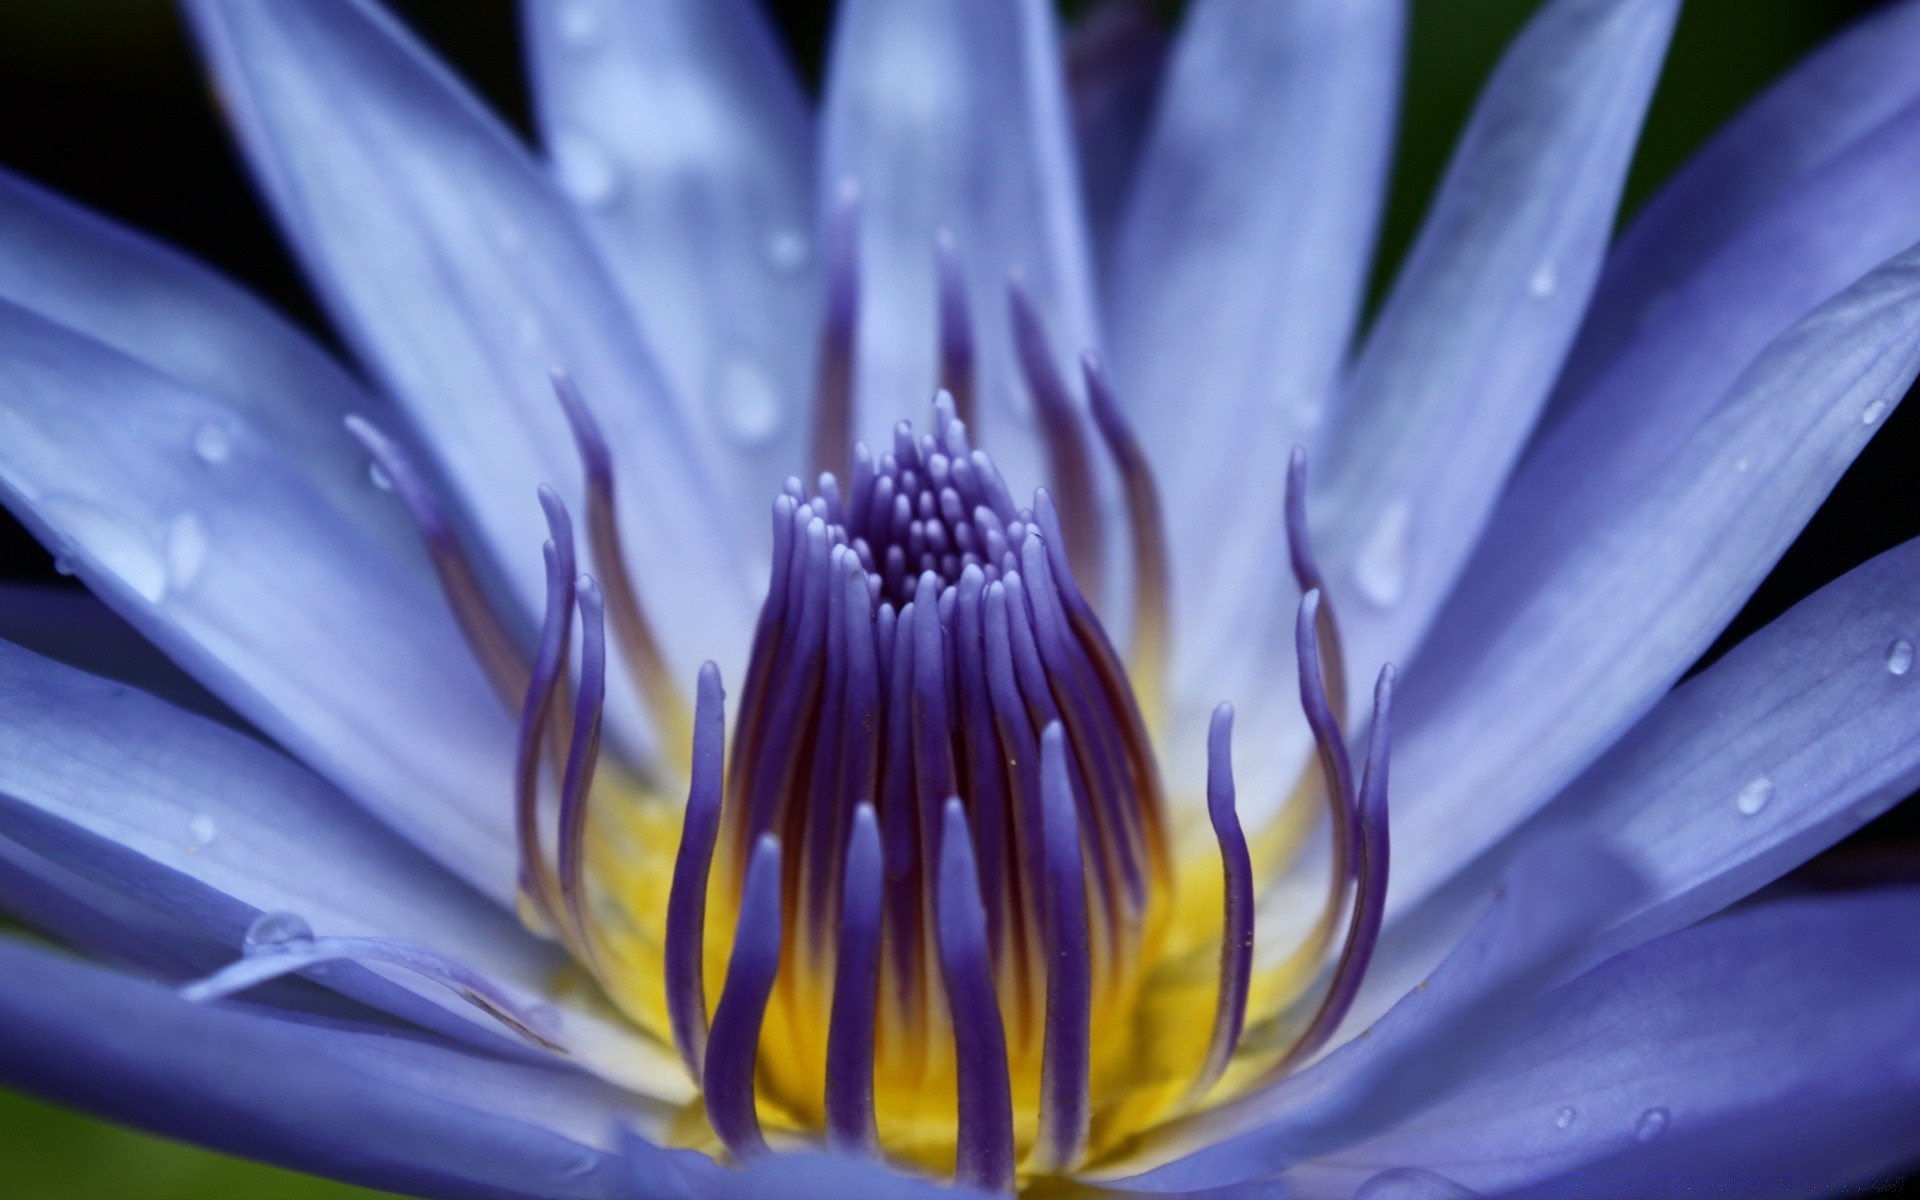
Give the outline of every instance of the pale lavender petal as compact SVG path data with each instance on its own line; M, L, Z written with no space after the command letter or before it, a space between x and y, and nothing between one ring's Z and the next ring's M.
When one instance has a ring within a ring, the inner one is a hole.
M1902 254L1809 316L1773 344L1702 424L1602 521L1570 540L1474 624L1431 646L1406 677L1402 749L1395 764L1405 802L1398 809L1394 908L1403 910L1488 847L1562 788L1657 699L1727 623L1920 371L1920 249Z
M1545 400L1579 324L1612 232L1616 204L1679 7L1677 0L1557 0L1543 9L1507 52L1470 123L1425 228L1365 345L1340 407L1321 473L1324 558L1354 662L1399 661L1416 644L1457 576Z
M1544 421L1550 425L1571 399L1585 392L1648 323L1664 318L1669 297L1795 187L1920 97L1920 4L1902 0L1868 16L1809 57L1726 126L1637 215L1610 254L1586 320Z
M1252 715L1254 692L1276 673L1265 655L1247 653L1245 631L1291 609L1280 546L1284 456L1308 439L1330 400L1358 316L1385 186L1398 101L1404 0L1200 0L1186 15L1119 233L1107 293L1116 392L1154 460L1173 550L1174 687L1200 717L1224 699Z
M1687 1134L1689 1128L1750 1113L1763 1120L1770 1110L1874 1081L1920 1083L1920 891L1905 888L1877 893L1774 903L1670 936L1631 951L1552 993L1476 1066L1477 1080L1383 1136L1341 1151L1294 1174L1295 1192L1306 1198L1350 1195L1355 1184L1388 1167L1419 1166L1482 1192L1509 1189L1633 1147ZM1720 1160L1719 1169L1752 1169L1752 1159Z
M530 0L524 6L535 107L545 146L563 190L577 203L693 425L721 451L717 480L749 529L763 534L765 501L803 462L817 332L812 162L813 118L799 82L757 0L651 0L642 4L598 0Z
M197 1006L161 988L11 941L0 941L0 1081L148 1130L299 1170L422 1196L598 1200L632 1194L624 1168L610 1152L617 1123L644 1112L629 1098L576 1072L483 1057L430 1038L274 1014L248 1006Z
M690 679L715 646L740 644L752 623L747 564L715 490L704 447L694 435L573 207L507 130L371 0L254 3L249 0L191 0L187 7L256 175L348 342L404 405L509 574L526 615L539 611L544 590L538 550L547 535L534 489L548 483L578 509L583 477L567 423L551 393L550 369L569 370L614 449L628 557L680 678Z
M93 595L79 588L19 583L0 585L0 639L84 671L132 685L184 708L239 727L243 720L161 653L156 647Z
M1026 488L1047 481L1036 416L1015 368L1008 318L1007 288L1010 272L1020 270L1047 326L1061 378L1073 379L1080 352L1099 346L1098 323L1052 3L1043 0L932 0L908 5L885 0L850 0L840 8L830 62L820 185L833 190L849 179L859 188L861 297L856 380L857 434L876 447L890 445L894 422L921 414L934 394L937 366L936 234L948 230L970 288L981 394L973 440L991 450L1006 476Z
M0 835L0 914L31 930L96 959L163 979L182 980L213 970L233 956L231 948L184 923L167 918L135 900L85 878L29 850L6 837Z
M1103 278L1111 268L1112 239L1131 190L1164 79L1171 38L1151 0L1101 0L1082 11L1063 32L1068 97L1095 266Z
M363 534L243 412L187 388L118 353L0 300L0 500L111 607L239 713L474 884L505 900L513 894L508 722L428 577ZM195 451L196 437L210 424L223 429L224 450L214 463Z

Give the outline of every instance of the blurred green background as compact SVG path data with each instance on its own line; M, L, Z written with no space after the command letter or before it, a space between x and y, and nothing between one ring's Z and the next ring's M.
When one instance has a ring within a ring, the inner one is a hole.
M0 162L214 260L311 324L318 321L227 150L168 0L4 0L0 8ZM0 1196L8 1200L321 1200L375 1195L153 1139L0 1090ZM1841 0L1690 0L1629 186L1630 208L1768 79L1870 3ZM1399 165L1387 219L1382 273L1405 248L1482 76L1537 0L1416 0ZM1915 445L1915 406L1907 405L1867 456L1735 629L1754 628L1819 583L1919 530L1848 518L1853 509L1870 512L1904 471L1888 459L1893 447ZM511 0L392 0L395 6L515 121L525 123ZM770 0L788 36L813 76L828 22L828 5ZM0 530L0 562L38 561L39 551L11 527Z

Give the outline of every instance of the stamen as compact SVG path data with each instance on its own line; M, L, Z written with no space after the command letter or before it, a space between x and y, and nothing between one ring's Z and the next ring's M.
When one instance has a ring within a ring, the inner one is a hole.
M844 471L847 447L852 444L853 396L861 281L858 272L860 199L857 184L844 180L829 226L824 267L825 295L821 346L816 388L811 459L814 474Z
M590 794L599 752L606 681L604 605L599 587L591 575L581 575L576 586L582 633L581 679L576 693L572 735L563 775L558 822L557 853L560 889L573 940L592 966L596 953L584 907L585 899L583 842Z
M1384 916L1389 864L1389 847L1387 801L1392 715L1393 665L1384 666L1376 684L1372 728L1358 807L1361 824L1361 850L1355 906L1346 942L1328 989L1311 1023L1272 1071L1282 1073L1305 1061L1326 1044L1350 1009L1377 942Z
M618 522L611 455L601 431L570 376L563 370L551 372L552 383L574 437L583 466L586 486L588 542L618 636L654 721L662 744L673 748L689 744L685 701L671 677L661 646L627 567Z
M1300 602L1296 623L1296 645L1301 702L1305 717L1316 741L1323 778L1328 796L1332 852L1331 893L1326 922L1337 922L1354 868L1354 845L1357 835L1351 761L1337 718L1331 709L1322 675L1318 617L1323 597L1318 589L1307 591Z
M879 1144L873 1093L881 935L882 869L879 822L871 805L864 803L856 810L847 854L843 899L838 926L837 956L828 1045L825 1098L829 1144L843 1152L877 1157Z
M1101 593L1103 549L1093 471L1081 424L1057 367L1041 318L1024 282L1017 277L1010 282L1010 304L1016 356L1034 404L1046 445L1050 478L1060 499L1068 555L1075 575L1094 594Z
M1135 590L1132 638L1128 658L1134 689L1144 705L1155 710L1161 703L1167 674L1170 622L1170 561L1158 491L1149 463L1115 398L1100 356L1088 351L1081 359L1092 413L1121 478L1128 512Z
M1004 1031L992 980L973 847L962 805L957 797L946 801L939 850L937 931L942 972L951 1009L957 1070L958 1118L955 1180L959 1185L999 1193L1012 1193L1015 1176L1011 1089Z
M1084 1154L1090 1126L1091 984L1090 948L1081 839L1068 770L1065 731L1056 721L1043 733L1041 752L1041 801L1045 872L1047 971L1046 1027L1041 1082L1040 1126L1032 1168L1040 1172L1066 1170L1077 1164Z
M406 507L432 563L448 604L468 643L499 695L510 708L518 704L527 687L529 670L522 652L483 589L470 559L461 546L446 511L431 486L400 445L362 417L349 414L344 425L389 481Z
M709 1119L717 1135L735 1159L744 1161L768 1151L755 1106L755 1071L763 1021L779 968L783 929L780 844L770 835L758 840L746 877L726 980L713 1018L702 1082Z
M547 930L558 934L565 928L560 920L559 890L547 863L539 826L539 769L542 743L570 641L574 596L575 562L571 523L564 507L552 490L543 487L539 495L553 536L543 547L547 577L546 611L534 666L526 691L517 732L515 783L516 832L520 857L520 889Z
M1230 1064L1244 1028L1252 970L1255 930L1253 873L1249 847L1238 819L1231 759L1231 739L1234 713L1231 705L1222 704L1213 713L1208 740L1207 796L1209 816L1220 847L1223 872L1223 916L1218 995L1213 1029L1204 1065L1187 1097L1190 1104L1202 1101Z
M725 742L724 694L718 667L709 661L700 670L695 715L690 788L668 901L664 952L669 1018L675 1046L692 1076L702 1078L709 1032L704 976L704 936L708 882L721 814Z
M938 284L940 388L951 395L957 418L971 428L977 428L977 419L975 347L965 277L950 231L942 229L936 236L936 267Z
M1313 554L1306 512L1307 458L1304 448L1296 446L1290 454L1285 494L1285 517L1290 563L1296 582L1303 593L1316 590L1326 595L1325 586ZM1317 623L1321 649L1325 656L1318 663L1329 698L1329 708L1343 720L1347 714L1347 686L1343 647L1332 604L1323 604L1319 611Z

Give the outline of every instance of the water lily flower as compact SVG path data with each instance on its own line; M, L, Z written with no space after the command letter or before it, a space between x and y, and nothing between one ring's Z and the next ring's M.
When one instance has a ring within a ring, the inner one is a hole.
M1753 894L1902 798L1920 778L1920 543L1898 547L1844 576L1681 683L1920 372L1920 0L1890 5L1813 56L1742 114L1614 240L1618 198L1680 0L1549 0L1493 72L1415 246L1371 325L1358 326L1397 106L1404 0L1194 0L1171 43L1122 7L1064 38L1044 0L845 0L817 112L750 0L525 0L539 158L372 0L186 0L222 106L357 372L215 273L20 180L0 176L0 498L101 601L14 589L0 609L0 903L81 954L0 940L0 1079L153 1130L292 1167L430 1197L920 1196L924 1195L1426 1197L1490 1194L1801 1194L1854 1185L1911 1157L1920 1106L1920 889Z

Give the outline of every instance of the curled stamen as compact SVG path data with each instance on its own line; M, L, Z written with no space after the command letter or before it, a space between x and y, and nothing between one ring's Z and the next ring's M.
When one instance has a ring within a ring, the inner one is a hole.
M708 882L721 814L725 744L724 697L718 667L710 661L701 667L696 704L690 788L669 896L665 941L665 968L669 1017L675 1047L694 1078L703 1076L708 1033L704 967L704 935Z
M1100 356L1088 351L1081 359L1092 413L1121 478L1126 495L1135 583L1135 606L1129 664L1135 690L1145 706L1157 706L1163 693L1169 649L1170 562L1158 492L1148 461L1115 398Z
M977 429L977 419L975 349L965 276L950 232L943 229L936 236L936 266L938 291L940 387L952 396L956 417L972 429Z
M1285 494L1285 520L1291 569L1301 592L1318 591L1325 597L1326 589L1312 549L1306 512L1306 483L1307 457L1304 448L1296 446L1290 453ZM1332 604L1320 605L1317 617L1317 631L1324 659L1318 663L1333 713L1344 719L1347 714L1347 689L1343 647Z
M1231 760L1232 706L1223 704L1213 713L1208 740L1207 798L1209 815L1220 848L1223 871L1223 916L1218 995L1213 1029L1203 1066L1188 1096L1190 1103L1202 1100L1227 1069L1237 1048L1244 1028L1254 949L1254 887L1249 847L1238 820Z
M582 630L581 679L576 693L572 736L564 769L558 820L557 853L560 891L574 943L593 964L595 948L585 910L584 857L582 853L589 799L599 751L606 682L604 607L599 587L591 576L582 575L575 586Z
M1346 941L1328 989L1311 1022L1273 1070L1281 1073L1305 1061L1326 1044L1350 1009L1375 948L1384 916L1389 863L1389 845L1387 805L1394 668L1390 663L1383 668L1375 688L1373 720L1358 807L1361 826L1359 873L1355 905Z
M825 295L821 347L816 385L811 461L814 474L844 471L847 449L852 443L854 374L860 299L858 252L860 203L858 187L850 180L843 182L828 230L824 268Z
M543 546L547 575L546 611L538 650L522 706L517 733L515 781L515 821L520 860L520 888L549 932L562 933L560 890L548 865L539 826L539 770L542 745L571 637L572 614L575 604L574 548L570 521L564 507L550 489L542 488L540 496L553 538Z
M1337 718L1330 705L1322 674L1318 616L1322 603L1322 593L1315 588L1302 597L1296 622L1296 647L1302 708L1316 743L1328 798L1332 847L1331 896L1325 922L1337 923L1354 867L1354 845L1357 834L1351 760Z
M663 651L628 570L618 524L611 455L602 433L569 374L557 369L551 373L552 383L580 453L586 484L588 544L599 579L603 582L607 607L664 745L676 747L688 744L684 698L673 683Z
M1041 750L1041 795L1043 855L1045 871L1047 974L1046 1026L1041 1083L1040 1123L1033 1168L1039 1171L1067 1170L1078 1163L1085 1150L1090 1124L1091 976L1088 923L1080 832L1068 773L1065 731L1057 722L1045 729Z
M873 1094L882 893L881 844L877 817L870 803L856 809L847 855L828 1046L825 1103L829 1141L836 1149L849 1153L877 1156L879 1144Z
M1051 481L1059 499L1067 543L1066 548L1076 578L1094 595L1101 594L1103 548L1100 536L1098 503L1092 466L1081 424L1064 380L1060 377L1040 315L1023 281L1016 278L1009 284L1010 304L1015 352L1043 430Z
M937 926L941 967L951 1009L958 1077L958 1118L955 1180L962 1185L1005 1194L1012 1192L1015 1174L1011 1089L1004 1031L992 981L973 846L961 801L955 797L946 802L939 846Z
M767 1152L755 1102L755 1070L764 1015L778 972L782 942L781 849L777 840L769 836L759 839L747 872L725 984L713 1017L703 1075L703 1086L710 1123L731 1155L742 1161Z
M482 588L472 562L461 546L440 499L400 445L362 417L350 415L345 418L346 429L367 452L404 503L432 563L448 605L481 666L505 703L516 706L527 689L529 669L521 650Z

